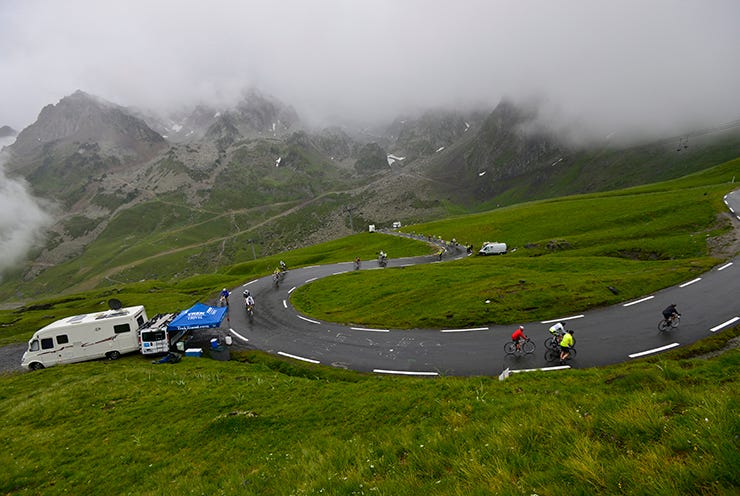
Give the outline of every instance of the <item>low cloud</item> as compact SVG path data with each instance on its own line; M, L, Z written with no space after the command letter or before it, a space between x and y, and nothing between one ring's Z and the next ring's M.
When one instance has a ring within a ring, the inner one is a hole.
M5 159L4 153L0 151L0 210L1 214L0 219L0 273L13 267L24 259L31 248L43 240L43 231L51 224L51 217L42 204L41 200L34 197L29 191L27 184L21 179L9 177L4 168ZM0 149L3 145L2 139L0 140Z

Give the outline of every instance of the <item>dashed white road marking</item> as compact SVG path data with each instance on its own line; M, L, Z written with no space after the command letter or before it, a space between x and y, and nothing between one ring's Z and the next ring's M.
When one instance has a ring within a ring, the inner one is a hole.
M288 309L286 308L288 308L287 303L287 301L285 300L282 301L284 308Z
M318 279L318 277L313 277L315 278L311 278L305 281L305 283L309 283L314 281Z
M390 332L390 330L386 329L374 329L370 328L354 327L350 327L351 330L359 331L376 332Z
M315 360L303 357L302 357L279 351L278 354L286 357L291 358L298 360L316 364L320 364L320 361Z
M700 277L695 279L679 285L680 288L683 288L690 285L700 281L702 278Z
M290 294L296 289L298 288L294 286L294 287L291 288L288 292L288 294Z
M249 340L232 329L231 328L228 330L238 338L244 341L244 342L248 342Z
M481 327L477 328L457 329L444 329L439 332L448 333L464 332L479 331L485 331L490 329L487 327Z
M374 374L375 373L387 374L408 375L434 376L440 375L436 372L412 371L402 371L379 369L373 369Z
M721 271L733 265L733 262L730 262L722 266L717 269L719 271Z
M635 301L623 304L624 307L628 307L633 305L647 301L654 298L652 295Z
M663 351L679 346L679 343L674 343L661 347L632 354L628 355L630 359L646 355Z
M729 326L740 320L740 317L735 317L721 324L710 329L711 332L715 332L719 330Z
M569 317L565 317L546 321L541 321L542 324L546 324L558 322L571 320L576 319L584 318L583 314L579 315Z
M244 284L243 287L245 287L258 281L257 280L256 278L255 280L253 280Z
M297 315L297 317L305 321L316 324L320 324L320 322L304 317L300 315Z
M338 271L340 272L335 272L331 274L333 275L338 275L343 274L349 272L347 271Z

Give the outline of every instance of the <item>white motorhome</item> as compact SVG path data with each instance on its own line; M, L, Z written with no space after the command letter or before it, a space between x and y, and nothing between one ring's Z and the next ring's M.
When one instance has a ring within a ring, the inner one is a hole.
M107 311L73 316L52 323L35 332L21 361L21 367L36 370L58 364L71 363L106 357L110 359L118 359L122 354L138 350L139 346L138 329L148 320L143 306L132 306L132 307L112 309Z

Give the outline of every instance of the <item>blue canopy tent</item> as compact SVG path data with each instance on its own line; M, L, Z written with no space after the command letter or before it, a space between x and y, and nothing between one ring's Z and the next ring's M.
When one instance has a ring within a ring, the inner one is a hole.
M166 326L169 331L182 330L182 331L189 330L211 328L219 327L228 310L228 307L212 307L201 303L197 303L192 307L183 311Z

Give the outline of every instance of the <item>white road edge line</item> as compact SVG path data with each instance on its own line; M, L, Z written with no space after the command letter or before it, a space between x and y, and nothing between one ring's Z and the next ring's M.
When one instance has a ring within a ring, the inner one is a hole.
M287 301L285 300L282 301L282 302L285 309L289 308L288 307L287 305Z
M309 279L305 281L305 283L309 283L314 281L318 279L318 277L314 277L314 278Z
M509 370L509 372L514 373L524 372L541 371L553 371L560 370L569 369L572 367L568 365L560 365L562 366L558 366L539 368L526 369L514 370Z
M646 297L639 300L623 304L624 307L627 307L640 303L650 300L654 298L654 294L650 296Z
M298 288L294 286L294 287L291 288L288 292L288 294L290 294L296 289Z
M719 271L721 271L733 265L733 262L730 262L722 266L717 269Z
M401 266L399 267L408 267L413 266L416 264L408 263L406 264L399 265Z
M740 317L737 316L721 324L710 329L711 332L715 332L728 326L735 323L735 322L740 321Z
M311 269L320 267L320 265L315 265L311 266L305 267L302 269Z
M464 332L477 331L486 331L490 329L487 327L482 327L478 328L458 329L444 329L439 332L446 333Z
M228 330L238 338L246 342L248 342L248 339L244 337L232 329L231 328Z
M436 372L425 372L403 371L388 370L380 369L373 369L374 374L375 373L388 374L409 375L435 376L440 375Z
M305 321L316 324L320 324L320 322L304 317L300 315L297 315L297 317Z
M333 275L338 275L343 274L349 272L347 271L341 271L339 272L335 272L331 274Z
M390 332L390 330L386 329L376 329L368 328L354 327L350 327L351 330L359 331L376 332Z
M634 358L646 355L663 351L679 346L679 343L672 343L672 344L657 348L649 350L628 355L629 358Z
M244 284L243 287L245 287L258 281L257 280L256 278L255 280L253 280Z
M320 364L320 361L298 356L279 351L277 355L280 355L298 360L316 364Z
M695 279L679 285L680 288L683 288L690 285L700 281L702 278L700 277Z
M584 317L584 315L580 314L582 315L579 315L550 320L546 321L541 321L542 324L546 324L551 323L565 321L576 319L579 319Z

